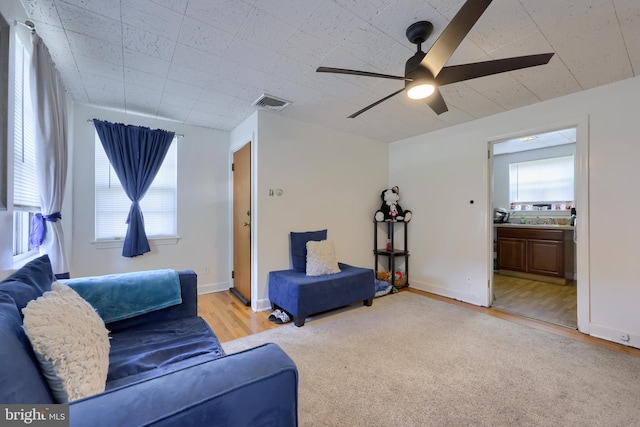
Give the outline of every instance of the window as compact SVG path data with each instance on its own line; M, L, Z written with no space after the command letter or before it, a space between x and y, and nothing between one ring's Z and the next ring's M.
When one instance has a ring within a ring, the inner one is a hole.
M542 206L549 209L567 209L559 204L572 204L574 200L574 155L567 156L515 163L509 164L509 180L510 202L517 209L528 210L527 204Z
M7 210L9 203L7 199L8 187L8 175L7 171L8 167L7 157L8 149L8 118L5 112L9 111L8 104L10 86L9 85L9 71L10 57L9 46L10 28L4 17L0 14L0 207L0 211Z
M109 162L103 147L96 131L95 136L95 240L110 240L125 239L127 228L126 220L131 206L131 202L124 191L116 174ZM140 204L144 219L145 229L148 238L175 237L177 233L177 144L174 138L161 167L149 189Z
M14 257L26 254L32 249L29 245L30 220L34 214L40 212L40 201L37 184L35 152L35 122L32 108L30 82L30 55L18 37L16 41L15 76L15 88L13 159L14 170L13 175L13 202L14 216L13 220L14 226L13 253Z

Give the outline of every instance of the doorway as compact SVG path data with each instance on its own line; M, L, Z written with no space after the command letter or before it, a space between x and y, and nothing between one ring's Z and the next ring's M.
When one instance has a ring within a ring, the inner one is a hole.
M232 172L233 176L233 270L232 274L233 282L232 293L238 297L248 307L251 303L251 224L252 220L251 203L251 142L249 142L233 154Z
M578 329L578 298L577 263L574 221L579 190L575 173L577 162L577 126L551 131L547 131L490 142L491 198L492 211L501 212L494 216L494 222L506 219L506 223L493 224L492 230L493 262L490 303L493 308L567 327Z
M563 285L549 283L537 280L513 277L494 272L493 279L493 285L494 301L492 307L496 309L570 328L577 329L577 283L574 279Z

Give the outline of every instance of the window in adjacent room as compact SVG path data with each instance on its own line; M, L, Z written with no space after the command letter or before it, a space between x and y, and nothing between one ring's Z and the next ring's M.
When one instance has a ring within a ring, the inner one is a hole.
M35 152L35 122L32 108L29 76L30 68L30 57L29 53L18 37L16 38L15 63L14 129L13 152L13 233L13 248L14 262L29 256L31 251L37 251L29 246L29 236L31 219L35 213L40 213L40 201L37 183Z
M557 210L565 210L572 207L574 199L574 155L535 160L509 164L509 188L511 209L522 210Z
M127 229L126 220L131 206L131 202L125 193L115 172L111 166L96 131L95 139L95 241L124 239ZM177 138L174 138L161 167L149 189L140 204L143 215L146 234L149 239L177 236Z

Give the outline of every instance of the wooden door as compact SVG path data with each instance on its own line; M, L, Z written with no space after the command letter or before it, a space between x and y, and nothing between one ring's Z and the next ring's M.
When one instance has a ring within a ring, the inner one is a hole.
M232 292L246 305L250 305L251 297L251 141L233 154L233 233L234 239L233 263L234 267Z

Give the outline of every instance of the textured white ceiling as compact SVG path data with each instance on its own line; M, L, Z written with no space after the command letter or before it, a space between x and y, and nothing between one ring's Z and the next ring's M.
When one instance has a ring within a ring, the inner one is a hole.
M347 116L402 87L402 81L316 73L317 66L357 69L402 76L405 62L416 50L405 36L406 27L419 20L430 20L435 31L422 47L426 51L462 5L463 0L21 0L49 49L73 101L230 131L258 108L250 105L264 92L293 103L277 114L386 141L393 141L635 76L640 68L640 0L494 0L451 58L447 65L548 52L556 54L547 65L448 85L441 89L450 111L437 117L423 102L408 100L403 93L351 120Z
M493 154L496 155L520 152L574 143L576 142L576 128L570 128L549 132L518 138L514 138L499 142L493 145Z

